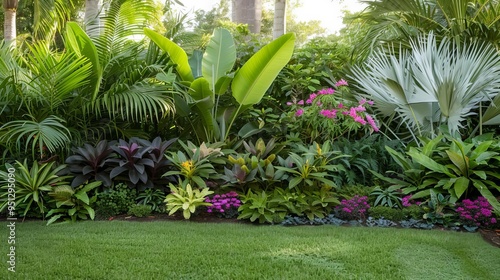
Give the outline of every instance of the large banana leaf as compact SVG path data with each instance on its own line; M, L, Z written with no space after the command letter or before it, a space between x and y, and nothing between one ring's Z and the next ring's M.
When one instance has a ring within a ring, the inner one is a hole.
M202 71L203 75L208 81L212 90L214 90L215 85L221 77L225 76L233 67L236 60L236 47L232 36L228 30L222 28L214 29L213 35L206 49L202 62Z
M87 34L85 33L77 23L73 22L68 22L67 25L65 40L67 49L75 52L78 56L82 56L87 58L92 65L91 69L92 69L89 79L89 83L87 86L87 92L92 93L92 101L95 101L101 83L102 75L102 69L99 62L99 58L97 50L94 44Z
M240 105L252 105L260 102L265 93L281 70L288 62L293 54L295 38L293 32L282 36L265 46L251 57L242 67L238 72L235 77L232 84L232 90L233 96Z
M171 60L176 64L176 68L183 81L187 81L192 82L194 79L188 59L186 52L179 46L170 40L166 38L160 34L150 29L146 28L144 30L145 35L147 36L165 52L169 55Z

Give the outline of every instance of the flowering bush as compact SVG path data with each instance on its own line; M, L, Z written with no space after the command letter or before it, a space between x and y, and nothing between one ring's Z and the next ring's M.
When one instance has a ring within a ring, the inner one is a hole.
M460 220L464 225L471 226L481 226L486 227L496 225L497 221L493 213L493 208L487 200L487 199L481 196L474 200L464 199L458 206L455 211L460 215Z
M402 198L402 206L405 207L409 207L413 205L418 205L422 204L421 203L420 201L415 201L414 204L412 204L412 195L408 195Z
M207 207L207 213L215 213L225 218L232 218L236 217L238 213L237 209L241 206L241 202L238 198L238 194L232 190L231 192L224 194L219 194L215 195L211 198L205 198L205 202L213 204Z
M310 138L310 142L332 140L347 133L355 132L361 129L372 132L378 132L379 129L374 118L367 113L367 108L373 105L373 101L362 99L357 102L348 101L342 97L348 94L347 81L341 80L334 85L336 89L330 88L323 89L309 95L307 99L287 103L291 108L290 113L294 119L290 125L292 129L296 129L304 133L302 139Z
M368 203L368 196L359 196L357 195L352 198L348 200L343 198L340 205L336 206L335 210L337 215L341 218L347 220L353 220L364 219L370 206Z

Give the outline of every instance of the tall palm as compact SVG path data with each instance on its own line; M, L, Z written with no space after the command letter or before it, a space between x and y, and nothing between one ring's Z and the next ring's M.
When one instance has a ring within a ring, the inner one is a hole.
M275 39L282 35L286 33L286 14L287 0L275 0L274 18L273 25L273 38Z
M8 42L9 43L15 44L16 34L16 16L18 5L18 0L3 0L4 18L4 40Z
M422 33L434 32L438 39L446 37L475 38L485 40L498 45L500 37L500 1L496 0L407 0L403 1L397 0L365 0L368 8L358 17L370 26L370 30L365 38L356 49L362 52L367 52L375 47L389 43L398 43L409 48L409 41Z
M261 26L262 10L262 0L232 0L232 21L238 23L248 24L249 30L253 33L260 33Z

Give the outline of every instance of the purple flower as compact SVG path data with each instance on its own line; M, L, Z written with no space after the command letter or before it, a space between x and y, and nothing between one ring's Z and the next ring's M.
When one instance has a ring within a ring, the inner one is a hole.
M295 116L299 117L303 115L304 111L303 109L300 109L296 111Z

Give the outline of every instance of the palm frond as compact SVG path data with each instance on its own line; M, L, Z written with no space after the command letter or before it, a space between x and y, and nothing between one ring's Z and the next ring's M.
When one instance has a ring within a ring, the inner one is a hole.
M25 143L25 149L32 151L33 158L35 158L35 152L38 152L41 156L45 154L45 147L50 153L54 153L59 150L67 148L68 143L70 143L71 136L69 130L63 125L64 121L60 118L55 116L50 116L39 122L34 119L30 120L17 120L9 122L0 127L0 142L8 146L16 146L17 150L21 150L21 143Z
M98 98L96 104L99 111L102 109L109 113L109 117L114 119L118 118L133 122L141 122L146 120L157 121L162 117L172 113L174 109L172 99L163 93L169 89L161 86L155 87L145 83L140 83L129 87L124 84L118 85Z

